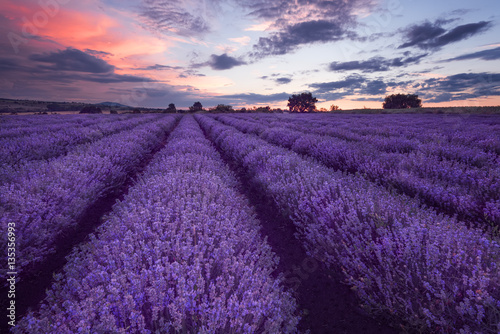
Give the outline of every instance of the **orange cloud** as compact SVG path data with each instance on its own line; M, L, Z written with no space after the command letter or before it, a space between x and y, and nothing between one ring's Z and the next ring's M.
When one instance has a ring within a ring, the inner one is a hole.
M66 5L60 5L44 8L40 6L28 6L8 2L0 4L0 9L3 15L9 18L17 34L22 37L30 35L35 35L56 43L63 47L70 47L82 50L89 49L107 52L113 55L106 58L109 63L119 68L125 69L142 65L130 62L130 58L134 56L139 59L141 55L145 57L156 54L163 54L174 42L153 36L147 31L140 29L134 24L133 17L124 17L118 14L117 17L113 17L97 9L93 10L90 4L84 11L79 8L68 8L74 5L82 6L82 3L74 3L70 2ZM29 43L39 43L37 40ZM57 0L51 2L57 4ZM49 48L53 48L52 42Z

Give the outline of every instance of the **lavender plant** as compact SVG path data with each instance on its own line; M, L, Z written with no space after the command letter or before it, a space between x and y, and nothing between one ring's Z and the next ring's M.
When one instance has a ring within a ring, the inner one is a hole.
M35 123L33 123L33 116L17 116L16 121L18 122L13 122L13 119L7 119L7 121L0 124L0 139L20 137L42 132L55 132L70 126L77 127L86 127L98 124L103 124L126 120L126 119L132 115L121 115L107 118L103 118L102 115L89 115L63 115L51 116L50 118L40 119Z
M15 265L19 275L29 274L37 264L44 260L55 251L55 242L60 235L73 229L89 207L112 190L125 182L127 176L133 172L155 147L159 145L162 137L176 125L175 117L163 117L154 122L140 126L126 132L116 134L78 148L65 156L38 164L36 169L22 175L11 182L0 185L0 224L2 231L6 231L9 222L16 222L16 253L18 260ZM0 250L6 258L7 233L2 233L0 240ZM1 268L0 276L4 282L6 268Z
M155 115L147 117L126 119L121 121L112 119L108 117L108 122L101 122L90 125L83 125L79 126L71 121L62 124L58 124L56 128L52 126L45 127L35 126L29 128L39 130L20 136L9 136L6 138L0 138L0 144L3 148L0 154L0 161L3 166L11 166L25 163L32 160L50 159L70 152L75 146L88 143L94 142L112 134L124 131L129 130L138 125L157 120L161 116Z
M439 154L428 154L437 150L432 142L413 150L412 144L396 139L385 140L383 146L395 148L395 152L380 151L372 139L361 142L352 142L324 135L304 134L311 129L317 129L309 123L299 125L288 120L288 125L293 124L298 131L282 125L271 126L243 120L241 116L236 119L230 116L217 116L218 119L245 132L256 134L267 141L313 157L332 168L352 173L360 173L370 180L398 190L413 197L417 196L426 204L436 207L449 214L458 214L468 220L486 222L498 227L500 223L498 200L500 200L500 158L496 153L483 153L485 167L481 168L455 160L442 160ZM467 152L458 147L455 152ZM462 161L469 161L465 157Z
M296 315L296 303L289 293L283 290L281 275L276 280L272 274L279 260L259 233L259 223L247 201L236 189L238 183L210 142L206 139L192 116L184 116L179 125L172 133L165 148L157 154L122 202L115 204L113 211L89 242L74 251L62 273L58 276L39 311L29 313L14 329L14 333L53 332L62 333L95 333L102 332L125 333L287 333L294 332L299 319Z
M292 219L309 254L329 266L344 271L346 281L355 290L365 306L373 312L398 320L407 330L449 333L497 333L500 329L500 270L498 266L500 255L500 245L482 230L471 228L453 218L440 215L428 208L422 208L418 201L404 195L395 194L358 176L334 172L311 159L302 157L288 150L271 145L259 138L246 135L209 117L197 115L197 119L210 138L227 157L240 164L265 194L274 200L278 208Z

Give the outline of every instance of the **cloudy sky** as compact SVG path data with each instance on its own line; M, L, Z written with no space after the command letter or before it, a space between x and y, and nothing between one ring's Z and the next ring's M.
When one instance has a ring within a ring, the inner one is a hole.
M186 1L154 0L3 0L0 5L0 97L8 98L62 101L117 102L132 106L165 107L172 102L178 107L187 107L199 100L206 108L221 103L237 106L266 106L286 108L288 95L309 91L319 99L318 108L335 104L344 109L368 107L380 108L385 96L394 93L417 93L425 106L451 106L500 105L500 0L420 0L294 0L190 0Z

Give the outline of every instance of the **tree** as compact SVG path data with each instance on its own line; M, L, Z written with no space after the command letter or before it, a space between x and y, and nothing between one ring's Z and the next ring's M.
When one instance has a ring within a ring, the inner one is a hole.
M337 111L342 109L337 105L333 105L333 103L330 107L330 111Z
M142 111L138 108L134 108L136 109L133 109L132 113L135 114L140 114L141 112Z
M234 112L234 111L231 105L228 105L220 104L216 106L218 107L211 108L210 111L213 112L219 113Z
M93 105L90 105L83 107L79 113L82 114L88 113L89 114L98 114L102 113L102 112L101 108L98 107Z
M192 112L202 111L203 109L203 107L201 103L200 102L196 102L192 105L194 106L189 107L189 110Z
M255 112L262 113L269 113L271 110L272 109L268 106L264 107L258 107L255 111Z
M386 96L383 105L383 109L395 109L416 108L422 108L422 103L418 96L413 94L391 94L393 95Z
M168 108L163 112L168 113L176 113L177 111L177 110L174 103L170 103L168 106Z
M298 95L292 95L288 100L288 105L290 112L314 112L316 109L315 104L318 100L311 95L313 94L309 92L307 93L302 93Z

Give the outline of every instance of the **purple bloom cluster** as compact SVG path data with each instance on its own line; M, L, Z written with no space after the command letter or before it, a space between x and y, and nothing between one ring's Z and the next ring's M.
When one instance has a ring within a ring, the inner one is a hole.
M368 309L402 321L402 326L409 330L448 333L496 333L500 331L500 244L492 236L480 229L469 228L455 218L438 214L432 209L422 207L419 201L408 196L395 193L360 176L333 171L309 157L303 157L289 150L272 145L260 138L242 133L231 126L224 125L211 117L198 115L196 118L208 136L225 155L241 166L266 195L274 200L278 208L292 219L309 254L329 266L343 270L346 282L352 286ZM306 151L321 139L329 140L315 135L294 141L288 138L295 133L288 127L288 132L279 130L278 139ZM244 128L262 136L271 141L273 134L264 123L235 121L223 120L245 131Z
M33 115L18 115L14 116L8 115L3 115L0 118L0 138L22 135L37 132L37 127L47 127L54 126L57 128L58 125L65 123L70 120L75 124L82 124L89 125L94 124L100 120L102 121L102 115L90 114L86 115L76 114L72 114L68 115L62 115L46 117L33 117ZM119 115L120 118L125 115ZM10 131L15 129L17 131Z
M292 118L281 115L252 115L253 119L246 115L238 116L216 116L217 119L244 132L256 134L267 141L315 158L329 167L351 173L360 173L368 179L381 184L388 188L394 188L412 197L419 197L423 203L433 206L449 214L457 214L472 222L480 221L483 225L500 227L500 155L496 151L500 146L500 123L493 118L493 125L489 125L484 119L470 120L481 129L489 129L486 135L471 135L477 131L476 125L464 135L462 131L460 136L456 135L448 140L443 140L444 135L438 133L433 136L425 126L429 126L428 117L424 117L420 124L415 117L410 118L418 124L411 126L407 123L386 125L384 130L377 130L373 124L356 124L348 123L346 128L327 120L321 122L306 118L302 115ZM427 129L421 135L406 129L415 127ZM379 125L382 121L376 118L381 115L371 115L370 121ZM474 142L481 138L479 146Z
M28 314L14 329L14 333L167 333L173 332L206 333L283 333L294 332L299 319L296 315L296 303L289 293L284 291L281 277L272 278L278 259L259 232L260 225L246 199L237 189L237 181L192 116L184 116L170 136L165 148L158 152L123 200L115 205L112 212L87 243L74 251L63 271L56 279L39 311Z
M34 118L30 115L11 117L2 117L0 124L0 139L27 136L35 133L51 131L58 131L69 126L83 127L92 126L96 124L112 122L116 120L125 120L131 116L138 116L136 115L114 115L108 118L103 118L102 115L84 115L72 114L69 115L39 118Z
M29 272L34 265L42 261L55 250L55 242L58 236L72 229L90 206L98 201L113 189L123 184L129 174L134 172L141 163L161 141L177 122L176 118L172 116L159 118L141 126L134 126L137 122L133 120L129 131L121 132L75 148L63 156L50 160L41 160L34 164L23 165L33 168L18 173L15 179L0 185L0 224L2 231L6 231L9 222L15 222L17 230L16 238L17 258L16 268L18 273ZM0 251L3 257L7 257L7 232L0 235ZM4 283L7 270L2 268L0 278Z
M66 154L75 148L75 146L94 142L112 134L129 130L141 124L152 122L162 116L160 115L147 115L143 118L133 117L128 118L122 117L116 119L111 115L107 115L100 121L96 119L94 122L76 122L82 118L62 117L67 121L56 124L19 127L15 128L9 128L4 131L0 130L0 144L3 148L0 152L0 163L3 167L0 176L0 183L8 181L11 176L11 171L25 170L25 165L34 160L49 159L57 157L61 155ZM30 169L37 167L31 165L26 167ZM12 135L19 132L17 136ZM55 119L61 119L60 116Z

